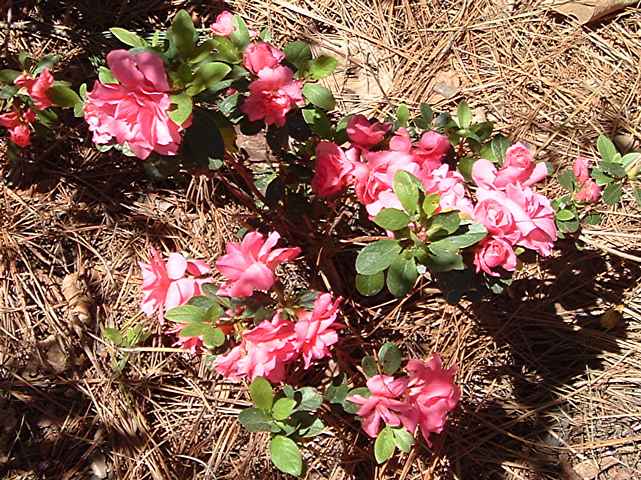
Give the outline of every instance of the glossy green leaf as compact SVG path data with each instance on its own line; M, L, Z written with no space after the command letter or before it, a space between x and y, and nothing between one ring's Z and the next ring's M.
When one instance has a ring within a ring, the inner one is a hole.
M184 93L175 95L171 95L170 98L172 103L176 108L168 112L169 117L173 120L176 124L181 125L191 116L193 107L192 97Z
M312 104L329 112L335 108L335 100L333 95L329 89L321 85L312 83L306 83L302 90L303 96Z
M414 438L408 431L401 427L397 428L393 428L396 446L404 453L409 453L411 449L415 442Z
M234 30L229 38L234 45L239 49L243 51L250 41L251 37L249 30L246 24L240 15L235 14L233 18Z
M50 69L60 60L60 56L55 54L46 55L40 59L33 72L33 75L37 76L46 68Z
M432 128L431 127L431 126L433 119L433 113L432 109L428 104L422 103L420 107L421 116L426 125L426 129Z
M381 364L383 372L388 375L392 375L400 368L402 361L402 355L398 347L394 343L388 342L381 346L378 353L379 360Z
M169 29L167 32L167 36L173 44L178 52L185 58L189 58L194 48L197 35L191 16L186 10L180 10L175 16Z
M284 51L286 60L293 65L300 71L306 71L312 59L312 54L309 45L301 41L293 41L284 46Z
M356 287L359 293L364 296L373 296L379 293L383 289L385 282L385 275L383 271L381 271L375 274L369 275L356 274Z
M459 127L466 129L471 125L472 121L472 116L473 118L472 112L468 104L463 101L457 107L457 116Z
M428 231L428 235L431 239L437 232L444 232L449 235L455 232L459 228L460 222L460 216L458 211L450 211L452 212L440 213L432 218L429 224Z
M0 82L3 83L9 84L13 84L15 79L19 76L20 76L21 72L16 70L7 69L4 69L0 70Z
M272 438L270 446L271 459L274 465L282 472L295 476L301 475L302 471L302 458L300 450L294 441L287 437L282 435L277 435Z
M126 45L134 47L147 47L147 43L145 40L135 33L122 28L115 27L110 29L110 32L119 40Z
M359 252L356 261L356 269L359 274L364 275L373 275L383 271L388 268L401 251L401 247L397 240L385 239L369 244Z
M603 202L609 205L613 205L617 204L620 200L622 195L622 188L621 184L617 183L610 183L604 188L602 195Z
M406 127L408 126L410 114L409 109L406 104L401 104L398 108L396 112L397 121L399 126L402 127Z
M335 70L338 64L337 60L333 57L326 55L321 55L312 61L309 67L309 73L312 79L319 80L328 76L332 74Z
M376 375L379 373L377 363L373 356L366 355L361 361L361 366L365 374L368 378Z
M500 134L498 134L492 139L491 144L491 149L494 156L494 161L500 165L502 165L505 159L505 154L511 143L508 138Z
M599 186L603 186L609 184L613 182L613 178L607 175L599 169L598 168L594 168L591 173L591 176Z
M216 85L221 82L231 70L231 67L224 63L220 62L208 62L200 65L194 74L194 79L192 83L186 90L187 95L194 96L206 89L217 90Z
M238 417L239 422L250 432L271 431L273 422L271 417L262 410L255 408L249 408L241 411Z
M324 431L326 427L322 420L319 418L315 418L311 424L299 430L299 435L304 438L310 438L318 435Z
M56 105L63 108L70 108L74 107L77 103L82 103L82 100L78 94L70 88L65 86L59 85L55 85L46 90L46 96Z
M196 337L203 336L208 329L207 325L203 323L191 323L186 326L179 331L179 336L187 338L188 337Z
M118 82L117 80L109 68L103 66L99 67L98 72L99 81L104 84L117 84Z
M418 272L414 258L407 259L402 256L397 256L390 266L387 275L386 283L389 290L395 297L399 298L405 296L412 288L418 277Z
M302 387L296 391L301 394L301 399L296 409L298 411L308 411L312 412L317 410L322 404L323 398L321 394L312 387Z
M597 148L602 158L605 162L609 162L613 160L615 155L618 153L614 144L606 135L600 134L597 140Z
M423 211L428 218L432 217L439 206L440 200L440 194L433 193L425 196L422 207Z
M417 179L412 175L406 171L400 170L395 175L393 181L393 190L404 209L409 215L413 215L417 211L419 196L419 189L417 185Z
M388 460L393 456L396 446L396 442L393 430L388 425L379 432L379 433L375 441L374 448L374 452L377 463L381 464Z
M378 213L374 219L374 222L381 227L387 230L394 231L403 229L410 223L410 217L404 212L394 208L384 208Z
M164 316L168 320L179 323L198 323L204 321L206 314L206 310L194 305L183 305L181 306L175 307L167 311Z
M273 401L274 395L272 387L268 380L262 377L257 377L252 382L249 388L251 397L256 407L263 410L268 411L271 409Z
M285 397L277 400L274 404L272 408L272 415L274 419L279 420L283 420L289 417L293 412L297 402L293 399Z
M214 348L222 346L225 342L225 335L223 331L219 328L214 328L210 327L205 330L203 334L203 343L206 347L210 348Z

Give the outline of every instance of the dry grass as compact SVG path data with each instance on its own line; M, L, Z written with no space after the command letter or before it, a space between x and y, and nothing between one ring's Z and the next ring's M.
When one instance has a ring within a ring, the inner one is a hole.
M34 161L17 183L0 187L0 349L1 375L0 469L7 478L87 478L105 462L113 479L234 479L281 478L268 462L265 435L244 433L234 417L248 402L242 385L222 381L211 372L209 360L172 352L169 340L154 334L143 348L128 353L128 367L121 377L112 371L112 359L123 357L100 338L101 327L143 324L157 334L160 328L140 314L137 261L151 244L212 260L239 225L252 218L222 198L217 183L198 178L180 190L165 190L144 181L141 166L114 156L94 154L86 140L69 131L58 132L57 141ZM421 356L440 350L448 363L457 362L464 398L447 431L429 448L422 446L380 468L372 463L371 444L352 422L327 409L324 416L331 429L308 446L309 479L386 478L415 479L641 479L641 327L639 263L619 255L640 256L641 220L627 191L623 204L607 210L603 225L583 234L589 249L578 252L568 242L557 257L537 264L504 295L480 304L448 305L426 284L408 299L380 304L349 302L345 319L350 327L336 357L345 366L387 339L396 341L408 355ZM597 133L622 133L640 143L641 10L630 9L589 27L581 27L534 1L320 0L236 0L232 5L255 25L271 27L278 41L301 37L342 56L341 68L330 81L344 111L388 112L401 101L413 107L426 100L447 108L462 97L508 134L536 146L539 158L565 168L578 153L591 156ZM161 22L186 1L162 2L70 2L38 18L25 2L13 2L10 48L64 52L64 69L79 81L92 67L78 61L86 50L95 55L107 48L101 31L115 23L104 12L117 12L117 24L134 28ZM78 325L60 289L65 275L81 270L94 306L90 325ZM205 24L217 10L194 5ZM354 254L348 244L341 259ZM343 294L353 293L346 280ZM37 179L27 188L23 179Z

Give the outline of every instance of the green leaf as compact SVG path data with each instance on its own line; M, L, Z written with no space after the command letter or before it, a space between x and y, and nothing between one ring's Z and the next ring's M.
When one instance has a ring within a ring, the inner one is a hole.
M365 374L368 378L374 376L378 374L378 367L376 361L373 357L368 355L362 358L361 365Z
M563 209L556 213L556 218L561 221L567 221L571 220L575 218L575 214L571 210Z
M209 308L214 305L217 304L214 298L207 296L199 295L191 298L186 304L189 305L195 306L204 310L210 309Z
M398 256L391 264L387 274L387 279L386 283L389 290L395 297L399 298L405 296L412 288L418 277L418 272L414 258L407 259L402 256Z
M217 46L217 42L212 38L206 40L195 48L192 52L189 62L191 64L198 64L206 60L210 56Z
M263 411L256 408L249 408L241 411L238 417L239 422L250 432L271 431L272 425L272 419Z
M142 38L135 33L134 33L122 28L115 27L110 29L110 32L119 40L123 43L130 46L135 47L141 47L143 48L148 46L147 42Z
M277 435L272 438L270 448L272 462L282 472L295 476L300 476L302 472L302 457L299 449L295 442L289 438L282 435Z
M319 80L328 76L332 74L335 70L337 66L337 60L333 57L326 55L319 55L311 64L309 68L309 72L312 79Z
M428 248L430 253L427 261L427 265L433 272L442 272L454 270L465 270L465 265L462 257L459 253L457 248L449 242L445 240L430 244Z
M507 150L510 146L510 142L508 138L500 134L498 134L492 139L491 144L491 149L494 156L495 162L502 166L505 158L505 154Z
M293 399L284 397L277 400L274 404L272 408L272 415L274 419L279 420L284 420L290 416L293 412L297 402Z
M371 396L371 393L367 387L359 387L349 391L342 405L346 413L354 414L360 409L360 405L359 405L348 400L351 396L358 395L367 398Z
M203 334L203 343L206 347L211 348L215 348L221 346L225 343L225 335L223 331L219 328L207 328Z
M301 111L304 119L314 133L324 139L329 139L332 135L332 125L326 113L322 110L315 108L306 108Z
M374 452L377 463L383 463L392 457L396 447L396 443L394 433L390 427L387 426L379 432L374 445Z
M168 112L169 117L173 120L176 124L181 125L191 116L193 107L192 97L184 93L175 95L171 95L170 98L172 103L178 107Z
M596 168L594 168L593 170L592 168L591 176L599 186L603 186L612 183L614 179L604 174L600 169Z
M588 214L585 218L585 222L589 225L598 225L601 223L602 219L602 215L598 213L590 213L592 214Z
M413 215L417 211L419 196L419 189L417 185L417 179L412 175L406 171L400 170L395 175L393 181L393 190L405 210L409 215Z
M333 385L328 386L325 393L325 397L330 403L335 404L342 404L344 401L349 391L349 387L345 384L337 385Z
M406 127L408 126L409 118L410 114L409 109L406 104L401 104L397 109L396 114L397 120L400 127Z
M329 112L335 108L335 100L331 91L322 85L311 83L306 83L302 90L303 96L312 104Z
M217 58L225 61L229 63L238 63L242 60L242 56L238 49L228 38L222 37L216 37L212 39L216 50L218 53Z
M425 129L429 129L431 126L433 118L433 112L431 108L428 104L422 103L421 102L420 108L421 116L424 121L426 125Z
M457 107L457 115L458 123L459 127L466 129L471 125L472 121L472 116L473 118L472 112L468 104L463 101Z
M286 60L293 65L300 71L306 71L312 58L311 50L308 44L300 41L293 41L284 46L284 51Z
M388 268L401 251L401 247L397 240L385 239L370 244L360 251L356 260L356 269L359 274L364 275L373 275L383 271Z
M315 418L312 423L307 427L299 429L299 435L304 438L310 438L318 435L325 430L325 425L320 418Z
M635 187L633 191L633 195L634 197L638 208L641 208L641 188L639 187Z
M394 343L388 342L381 346L378 353L378 356L381 363L383 372L388 375L392 375L400 368L402 360L402 355L398 347Z
M373 296L377 294L382 290L385 283L385 273L381 271L375 274L369 275L356 274L356 288L359 293L364 296Z
M467 232L459 235L449 236L442 240L436 241L431 244L435 249L446 248L453 246L459 249L463 249L474 245L484 239L487 235L487 230L483 225L474 223L470 225L470 226ZM447 242L447 246L439 247L439 242Z
M216 84L223 80L227 74L231 71L231 67L224 63L220 62L210 62L208 63L201 64L195 72L193 81L186 91L187 95L194 96L206 89L210 89L215 88Z
M78 94L70 88L65 86L57 85L59 86L54 85L46 91L46 96L56 105L63 108L69 108L73 107L78 103L82 103L82 100Z
M580 225L579 219L575 219L568 221L556 221L558 229L561 233L573 233L577 231Z
M396 446L404 453L409 453L412 447L415 442L414 437L404 428L400 427L398 428L393 428Z
M271 410L274 396L271 385L268 380L262 377L257 377L252 382L249 388L251 397L257 408L267 411Z
M597 140L597 148L602 158L606 162L612 161L617 152L616 148L613 142L605 135L601 134Z
M622 188L621 184L617 183L609 183L603 191L602 198L604 202L608 205L613 205L617 204L620 200L622 195Z
M164 316L168 320L179 323L198 323L204 321L206 314L206 310L197 306L191 305L184 305L175 307L167 311Z
M432 217L439 206L440 200L440 194L433 193L425 196L422 207L423 211L428 218Z
M459 159L457 165L458 170L468 182L472 182L472 171L474 163L477 161L475 158L466 156Z
M198 35L193 23L191 16L186 10L180 10L175 16L169 29L167 32L167 36L175 46L178 52L185 58L189 58L195 46L195 40Z
M576 184L576 178L574 172L569 169L560 173L557 177L560 185L566 190L570 192L574 192Z
M599 169L609 175L616 178L623 178L627 176L625 169L621 163L610 162L603 161L599 163Z
M15 80L21 73L22 72L14 70L8 69L3 69L1 70L0 71L0 82L3 83L9 84L13 84Z
M200 323L192 323L183 328L182 328L178 335L181 337L199 337L204 335L207 329L207 325Z
M298 411L308 411L312 412L317 410L321 406L323 399L322 395L313 388L311 387L302 387L296 391L301 394L301 400L299 404L296 409Z
M206 312L205 318L209 321L214 322L216 321L223 315L224 311L222 307L217 303L215 303L209 307Z
M228 37L234 45L242 51L243 51L250 41L251 37L247 26L243 19L238 15L234 15L233 19L234 27L235 27L233 33Z
M51 68L59 61L60 57L54 54L50 54L42 57L34 69L33 74L35 76L39 75L45 68Z
M118 346L123 346L123 337L121 333L118 329L110 327L105 327L103 331L103 337L110 341Z
M458 211L450 211L452 212L441 213L435 216L431 219L427 233L430 238L434 236L438 232L442 231L449 235L455 232L459 228L460 222L460 216Z
M99 81L104 84L117 84L118 82L109 68L102 66L98 68L98 73Z
M374 219L375 223L384 229L394 231L403 229L410 223L410 217L404 212L394 208L384 208L378 213Z
M58 118L57 114L51 109L47 109L43 110L37 111L36 115L39 123L43 125L48 128L52 128L55 124L57 122ZM74 108L80 106L82 111L83 104L79 103Z

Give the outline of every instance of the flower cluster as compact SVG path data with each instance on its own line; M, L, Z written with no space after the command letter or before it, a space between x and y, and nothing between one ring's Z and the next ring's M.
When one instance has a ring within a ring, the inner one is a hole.
M573 167L573 172L576 179L578 190L574 195L575 201L582 203L597 203L601 198L602 192L599 186L590 176L590 160L583 157L577 157L574 162Z
M439 433L443 430L448 413L456 407L460 398L460 389L454 382L456 367L444 369L439 355L434 355L426 362L416 359L409 360L406 367L407 376L397 377L385 375L375 375L368 379L367 384L370 396L358 395L349 396L348 400L360 406L357 413L362 419L363 430L371 437L376 438L381 428L381 421L392 427L403 426L412 436L419 427L424 440L430 445L430 433Z

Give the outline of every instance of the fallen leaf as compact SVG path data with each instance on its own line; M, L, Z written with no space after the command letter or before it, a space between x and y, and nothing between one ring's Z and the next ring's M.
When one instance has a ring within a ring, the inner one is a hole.
M428 99L428 103L435 103L441 100L448 100L454 97L459 91L461 82L459 76L455 70L440 71L435 77L433 81L432 93Z
M38 342L38 347L45 350L45 359L49 367L53 369L57 373L62 373L68 368L68 360L67 356L61 347L55 335L51 335L44 340Z
M614 329L620 324L622 317L622 313L623 305L616 306L618 307L611 308L604 313L603 314L600 319L600 323L602 327L608 330Z
M108 473L108 469L105 456L101 454L97 454L92 457L90 467L94 476L99 479L103 479L107 477Z
M71 311L72 319L72 326L78 335L82 336L83 329L91 320L91 307L92 301L87 292L87 285L83 274L76 272L67 275L63 278L61 289Z
M599 19L626 7L638 3L638 0L588 0L564 1L554 0L548 3L552 9L563 15L571 16L577 19L580 24L585 24Z

